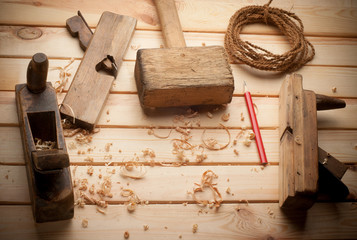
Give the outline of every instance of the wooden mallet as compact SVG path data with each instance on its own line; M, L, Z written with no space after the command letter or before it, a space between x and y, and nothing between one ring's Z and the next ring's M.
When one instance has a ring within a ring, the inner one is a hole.
M199 105L210 105L223 104L231 102L234 88L234 82L231 69L224 48L220 46L198 47L186 47L186 46L174 0L155 0L165 42L167 48L151 49L142 49L138 50L135 68L135 78L139 97L142 107L146 108Z

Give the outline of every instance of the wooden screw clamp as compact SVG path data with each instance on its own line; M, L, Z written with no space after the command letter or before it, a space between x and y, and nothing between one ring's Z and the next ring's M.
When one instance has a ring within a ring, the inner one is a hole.
M46 81L48 68L48 61L46 55L41 53L36 53L32 58L29 64L27 74L27 84L17 84L15 88L17 109L26 165L30 196L32 204L33 214L36 222L43 222L69 219L73 217L74 211L74 198L70 171L69 166L69 158L66 147L61 124L61 120L57 102L56 92L51 83ZM47 144L38 144L42 142Z
M279 207L301 209L307 209L311 207L316 200L318 191L328 192L334 198L344 199L349 193L348 189L340 180L348 168L318 146L317 121L317 110L325 110L345 107L345 101L322 95L316 94L312 91L304 90L302 84L302 76L298 74L292 74L286 78L282 85L280 92L280 103L279 108L280 122L279 126L280 146L279 181Z

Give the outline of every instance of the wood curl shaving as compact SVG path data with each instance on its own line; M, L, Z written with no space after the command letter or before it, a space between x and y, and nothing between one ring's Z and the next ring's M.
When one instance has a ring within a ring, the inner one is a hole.
M141 202L140 199L133 190L129 189L122 189L121 194L121 196L126 197L128 201L127 202L127 209L130 213L131 212L135 211L137 205Z
M56 142L52 141L43 141L42 139L36 138L35 139L35 144L36 150L47 150L54 149L56 144Z
M144 165L139 163L136 161L127 161L129 162L125 162L124 165L120 166L120 175L134 179L140 179L144 177L147 171Z
M204 130L202 134L201 139L203 143L203 144L207 149L216 151L225 149L230 143L231 141L231 135L228 129L222 124L220 124L226 131L228 135L229 139L227 143L223 145L219 145L216 139L211 138L205 139L205 135L206 129ZM217 146L218 144L218 148Z
M148 135L152 135L156 137L161 139L165 139L169 138L170 135L172 131L172 129L170 129L170 131L167 136L161 136L155 133L154 128L150 128L148 131Z
M196 183L194 184L196 185L194 189L193 188L193 193L192 195L197 204L201 204L205 206L207 205L212 206L216 206L214 207L219 208L223 200L221 195L218 189L215 187L216 183L213 183L214 178L215 179L219 177L211 170L208 170L203 173L200 184ZM211 202L208 200L201 200L197 198L196 194L199 192L204 192L204 188L209 188L212 192L214 200Z
M71 58L70 62L64 67L51 67L50 70L59 70L59 80L55 81L54 87L56 91L56 93L61 93L66 86L68 82L69 78L70 75L71 77L71 73L68 72L69 68L72 64L74 62L74 58Z

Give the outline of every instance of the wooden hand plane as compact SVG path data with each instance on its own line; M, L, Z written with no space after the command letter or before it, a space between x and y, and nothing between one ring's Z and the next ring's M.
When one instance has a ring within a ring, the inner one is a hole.
M136 19L128 16L119 15L109 12L104 12L100 19L93 37L90 29L84 20L83 16L78 12L79 16L75 16L67 20L66 25L72 36L78 35L81 47L86 50L84 56L61 106L60 111L62 117L71 120L76 126L92 130L98 121L108 96L114 80L116 78L122 62L122 59L128 47L136 26Z
M42 53L37 53L32 57L27 70L27 84L17 84L15 88L17 109L26 165L29 190L32 206L33 214L36 222L42 222L62 220L73 218L74 212L74 198L69 163L69 158L65 143L57 101L56 92L51 83L46 81L48 68L48 60L46 55Z
M318 192L328 193L332 199L337 199L342 200L349 194L349 190L343 183L341 179L347 169L347 167L325 151L318 147L317 118L317 110L324 110L340 108L344 108L346 103L342 100L322 95L316 94L312 91L304 90L302 84L302 76L298 74L293 74L288 76L282 85L280 92L279 119L280 152L279 173L279 203L280 207L297 209L307 209L311 207L316 200Z

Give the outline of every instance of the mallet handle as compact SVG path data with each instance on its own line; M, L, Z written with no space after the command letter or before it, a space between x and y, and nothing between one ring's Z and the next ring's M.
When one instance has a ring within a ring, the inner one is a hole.
M165 43L165 47L167 48L182 47L186 47L184 36L182 32L182 29L174 0L155 0L155 3L159 18Z

